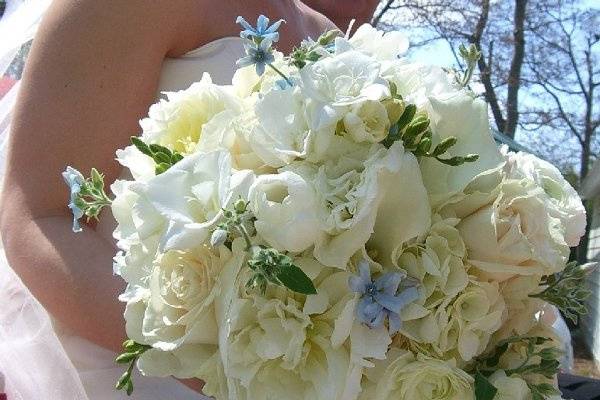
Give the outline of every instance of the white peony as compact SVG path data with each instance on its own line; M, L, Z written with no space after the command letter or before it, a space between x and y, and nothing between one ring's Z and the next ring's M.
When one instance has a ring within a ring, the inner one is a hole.
M379 76L381 66L377 61L358 51L349 51L330 57L326 57L314 63L308 65L300 71L302 94L313 102L310 108L312 124L311 128L317 131L334 126L345 115L347 106L360 103L368 100L377 101L390 96L388 83Z
M578 246L580 238L584 235L586 226L586 211L577 192L564 178L558 169L553 165L530 154L520 152L516 153L509 152L506 156L507 161L506 168L508 177L514 179L529 179L544 190L546 208L550 215L560 220L565 241L570 247Z
M404 242L425 232L429 228L430 214L427 196L420 177L416 159L411 153L405 153L401 143L396 143L389 150L378 144L368 149L362 148L326 162L317 169L311 165L302 163L290 166L289 169L303 177L306 181L313 183L319 202L319 213L326 234L315 245L314 256L325 265L345 269L350 257L367 243L379 252L381 260L392 261L392 255Z
M141 119L140 124L143 130L142 139L148 143L155 143L165 146L182 154L190 154L194 151L201 136L203 126L216 115L227 109L239 109L239 99L230 88L213 84L209 74L205 73L201 81L193 84L188 89L177 92L166 92L167 100L161 100L150 107L148 118Z
M349 43L355 48L382 61L393 60L398 58L406 53L409 47L409 42L406 36L400 32L395 31L389 32L385 32L378 30L369 24L362 24L356 31L353 36L349 39Z
M405 350L393 349L390 353L388 359L380 363L372 370L367 372L368 381L367 388L361 395L361 399L368 400L466 400L474 399L473 378L464 371L458 368L450 361L439 360L421 355L416 356Z
M260 123L256 125L250 137L252 149L266 164L275 167L281 167L299 158L307 158L309 152L318 146L314 143L315 135L309 126L309 122L306 117L306 104L297 87L284 90L273 90L267 93L256 103L255 110L256 116ZM320 131L319 153L327 150L329 140L333 134L333 129Z
M352 366L348 347L343 345L333 346L330 340L336 319L351 295L345 290L348 274L342 271L344 275L320 282L318 292L321 298L314 301L313 306L307 305L310 296L294 296L284 289L270 286L264 296L244 290L243 285L248 279L248 271L227 267L222 273L223 291L217 302L217 318L221 327L219 347L224 374L216 374L220 382L212 382L207 395L218 394L220 387L227 387L227 398L236 399L266 400L278 398L297 400L312 398L317 400L342 399L356 399L361 375L351 375ZM326 267L313 268L306 265L311 262L306 259L297 263L311 276ZM232 244L234 255L243 251L243 243L236 241ZM322 314L313 315L314 307L325 307Z
M319 219L316 194L312 186L299 175L288 170L279 174L259 176L250 188L248 197L250 210L256 219L255 226L257 233L270 245L279 250L283 251L302 252L319 240L322 233L321 223Z

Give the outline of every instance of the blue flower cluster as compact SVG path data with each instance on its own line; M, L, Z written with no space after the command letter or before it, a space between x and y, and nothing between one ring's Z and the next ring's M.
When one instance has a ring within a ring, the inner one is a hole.
M406 279L406 275L399 272L390 272L386 273L374 280L372 279L370 269L368 262L363 260L359 265L359 275L350 277L349 280L349 286L351 290L361 295L361 297L356 311L358 320L372 328L378 328L383 326L387 318L390 335L398 332L401 328L402 322L400 317L400 313L406 306L415 301L418 297L418 290L415 285L407 282L401 282ZM408 283L401 288L400 283Z

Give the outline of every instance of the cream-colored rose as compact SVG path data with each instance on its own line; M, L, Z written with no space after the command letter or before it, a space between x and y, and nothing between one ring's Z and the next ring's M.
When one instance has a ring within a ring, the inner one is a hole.
M390 123L386 109L380 101L366 101L352 106L349 112L344 116L343 120L344 126L346 131L353 140L357 142L364 142L377 143L385 139L389 131Z
M565 242L571 247L577 246L581 237L584 235L586 226L586 211L577 192L564 178L558 169L546 161L542 160L531 154L521 152L517 153L509 152L506 156L507 161L506 166L507 176L512 179L529 179L544 190L545 195L545 204L548 211L552 216L560 220Z
M138 281L139 285L130 284L129 289L119 298L127 303L125 315L128 336L141 343L151 345L153 349L147 352L140 358L138 366L144 375L163 376L174 375L181 378L197 377L198 369L217 351L218 337L218 329L214 303L221 290L216 280L223 266L230 258L229 250L223 249L219 255L207 246L201 246L189 251L169 251L163 254L159 254L152 264L144 266L150 269L148 277ZM125 267L131 270L133 266L129 264L136 259L128 258L125 262Z
M450 361L445 361L427 357L420 355L416 356L405 350L394 350L385 361L381 362L371 371L367 371L368 382L365 390L360 398L366 400L467 400L474 399L473 378L464 371L458 368Z
M488 378L491 384L495 386L498 391L493 400L527 400L531 397L531 392L524 380L516 376L510 376L509 378L503 370L499 370L495 372Z
M289 171L285 171L279 174L259 176L250 188L248 197L250 209L256 219L254 224L257 232L268 244L281 251L302 252L319 240L320 236L323 235L321 223L319 219L316 194L313 187L299 175Z
M462 219L458 228L467 246L469 263L487 274L491 279L504 280L516 275L542 275L551 274L563 269L568 258L569 248L563 237L560 220L550 215L545 205L545 195L542 189L528 180L507 179L501 167L479 175L468 185L463 194L459 195L444 208L444 212Z
M150 107L149 116L139 122L143 130L142 139L148 143L155 143L165 146L182 154L189 154L194 152L202 133L202 127L216 115L227 109L239 109L239 99L229 87L213 84L209 75L205 73L201 81L193 84L188 89L177 92L166 92L167 100L162 100Z

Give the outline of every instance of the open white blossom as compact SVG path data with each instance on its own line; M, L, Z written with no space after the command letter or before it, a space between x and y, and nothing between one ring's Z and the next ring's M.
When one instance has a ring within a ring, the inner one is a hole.
M229 88L213 84L209 74L205 73L201 81L193 84L188 89L176 92L166 92L167 100L161 100L150 107L149 116L139 122L143 130L142 139L148 143L157 143L183 154L189 154L194 151L201 136L203 126L214 116L227 109L239 109L239 100Z

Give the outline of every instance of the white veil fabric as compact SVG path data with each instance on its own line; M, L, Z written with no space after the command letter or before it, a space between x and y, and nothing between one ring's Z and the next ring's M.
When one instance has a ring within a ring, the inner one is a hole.
M9 266L0 241L0 377L0 393L6 393L9 400L51 399L86 400L88 399L77 372L54 331L50 317ZM4 77L23 45L32 40L43 15L52 0L8 0L0 24L0 78ZM5 95L0 98L0 183L3 179L6 150L12 113L19 88L18 76L11 76L16 82Z

